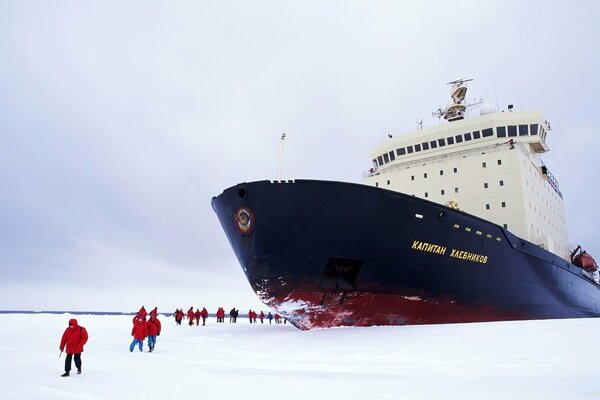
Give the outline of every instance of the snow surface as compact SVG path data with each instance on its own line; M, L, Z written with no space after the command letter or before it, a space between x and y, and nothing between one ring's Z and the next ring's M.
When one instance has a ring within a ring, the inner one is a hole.
M71 315L32 314L0 314L0 399L13 399L312 399L337 398L358 399L600 399L600 349L599 345L600 319L582 319L446 325L346 328L300 331L289 325L249 324L247 319L239 319L237 324L216 324L215 318L208 318L206 327L176 326L172 317L160 316L164 328L153 353L128 352L132 316L81 315L74 317L89 331L90 339L82 356L84 374L61 379L65 354L59 359L58 343Z

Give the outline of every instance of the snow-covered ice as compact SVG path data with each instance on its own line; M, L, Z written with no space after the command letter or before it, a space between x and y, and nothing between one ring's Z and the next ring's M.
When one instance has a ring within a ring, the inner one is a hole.
M205 327L176 326L172 317L160 316L164 328L153 353L128 352L133 316L80 315L75 317L89 331L90 339L82 356L84 374L63 378L64 355L59 359L59 340L72 315L34 314L0 314L0 398L7 399L304 399L344 398L357 399L551 399L600 398L600 348L599 343L600 319L585 319L394 327L340 328L300 332L290 325L249 324L247 319L240 318L237 324L216 324L215 318L209 318Z

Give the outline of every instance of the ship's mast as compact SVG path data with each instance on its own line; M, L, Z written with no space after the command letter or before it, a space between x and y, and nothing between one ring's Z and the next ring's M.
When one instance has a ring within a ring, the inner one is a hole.
M466 96L467 88L465 83L474 79L459 79L446 84L451 85L451 96L453 103L443 111L441 108L431 114L439 118L444 117L444 119L450 122L464 119L464 113L467 107L463 102Z

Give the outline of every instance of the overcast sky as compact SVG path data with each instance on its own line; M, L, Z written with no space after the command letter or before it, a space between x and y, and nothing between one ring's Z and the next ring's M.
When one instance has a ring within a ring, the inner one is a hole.
M134 310L143 304L166 311L189 306L260 308L210 206L211 197L238 182L276 178L279 134L287 132L283 172L287 179L308 178L360 182L364 171L371 167L369 151L388 135L414 130L418 118L427 126L437 123L430 112L449 101L448 80L473 77L467 98L481 98L496 105L541 111L554 127L547 140L551 151L543 157L563 192L571 244L580 243L600 259L600 215L597 185L600 160L597 149L600 120L600 3L593 1L474 1L470 2L340 1L189 1L0 1L0 309Z

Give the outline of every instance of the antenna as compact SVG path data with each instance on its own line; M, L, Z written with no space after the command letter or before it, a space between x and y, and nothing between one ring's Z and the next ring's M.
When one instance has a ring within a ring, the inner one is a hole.
M519 92L518 87L516 83L516 81L512 82L514 83L515 89L517 93L517 96L518 98L521 111L523 111L523 108Z
M282 176L283 164L283 153L286 134L282 133L280 138L279 145L278 155L277 166L277 180L281 180Z
M419 120L418 118L416 122L417 126L417 130L422 130L423 126L423 120L421 117Z

